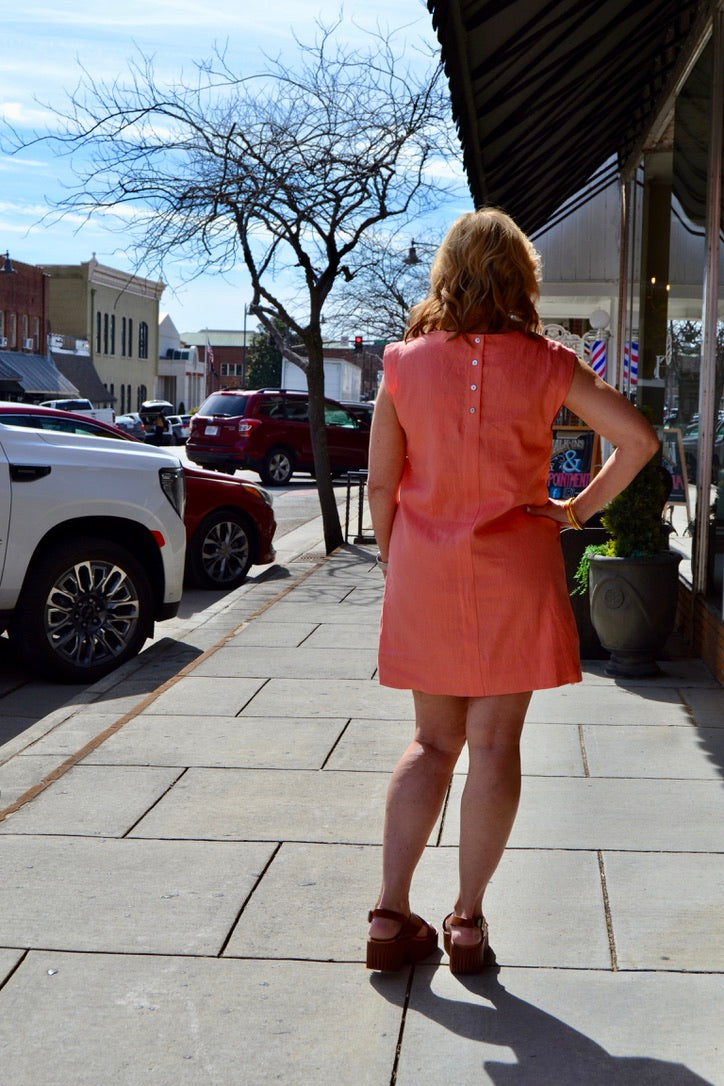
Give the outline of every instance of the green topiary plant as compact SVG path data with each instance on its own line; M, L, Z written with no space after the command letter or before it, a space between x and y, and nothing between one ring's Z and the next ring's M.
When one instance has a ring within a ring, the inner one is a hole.
M605 508L601 515L601 523L609 534L609 539L603 544L589 546L585 549L575 575L576 586L573 594L585 594L588 588L590 558L596 555L612 557L649 557L668 550L668 534L662 520L662 513L672 484L667 471L660 465L658 453L638 474L625 490L615 497Z

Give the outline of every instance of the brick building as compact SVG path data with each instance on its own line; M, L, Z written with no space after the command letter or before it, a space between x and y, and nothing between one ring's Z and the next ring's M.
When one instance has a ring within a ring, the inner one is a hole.
M77 387L61 373L53 362L48 351L48 277L41 268L13 260L7 252L0 260L0 399L37 401L47 398L78 395Z

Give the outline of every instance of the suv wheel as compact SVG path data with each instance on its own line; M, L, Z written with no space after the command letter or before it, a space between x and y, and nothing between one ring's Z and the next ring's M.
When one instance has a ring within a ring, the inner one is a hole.
M294 470L294 466L291 454L287 449L278 447L269 450L264 459L260 473L262 481L267 485L283 486L288 482Z
M41 553L30 569L17 609L18 617L9 632L19 654L42 673L65 682L92 683L137 654L153 628L153 598L147 575L133 555L117 544L101 539L88 538L81 540L69 540Z
M252 563L252 542L250 530L242 517L237 512L218 510L204 519L188 545L187 554L187 570L192 581L200 588L222 590L234 589L243 582Z

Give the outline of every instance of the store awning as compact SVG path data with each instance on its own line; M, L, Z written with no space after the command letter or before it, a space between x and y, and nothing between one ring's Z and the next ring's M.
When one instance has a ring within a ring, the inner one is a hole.
M473 0L428 0L450 86L453 115L459 132L467 177L475 205L493 204L504 208L529 235L542 228L565 201L577 194L606 162L613 159L613 174L629 159L670 97L689 57L702 39L712 9L706 0Z
M90 357L57 351L52 354L53 361L62 375L76 388L81 396L90 400L96 406L106 405L113 406L116 401L116 397L110 393L102 381Z
M62 375L52 360L44 356L30 353L9 351L0 351L0 390L6 394L11 393L18 395L49 398L78 395L78 389Z

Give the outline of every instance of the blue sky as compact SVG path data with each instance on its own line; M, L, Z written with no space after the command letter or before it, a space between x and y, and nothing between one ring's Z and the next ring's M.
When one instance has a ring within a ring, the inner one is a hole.
M304 42L314 40L316 18L329 22L339 14L340 3L323 0L276 0L269 4L248 4L238 0L124 0L112 6L93 0L64 0L62 7L51 0L21 0L0 11L0 114L24 134L34 128L44 129L53 118L40 102L61 105L80 77L80 64L95 76L111 79L126 72L127 61L138 51L153 57L156 74L172 78L192 70L193 62L211 54L215 42L228 42L228 57L235 70L258 71L263 53L282 54L293 49L292 29ZM67 169L65 161L50 159L46 150L31 148L14 156L0 154L0 251L27 263L78 263L95 255L100 262L127 271L133 266L123 252L124 241L99 218L86 224L68 220L38 224L62 191ZM170 313L180 332L205 328L241 328L244 308L250 296L246 274L239 266L224 277L210 273L185 286L170 266L161 309ZM344 6L346 37L356 35L355 25L398 29L410 55L420 42L435 43L431 20L423 0L357 0ZM460 197L442 212L442 227L471 205L460 173Z

